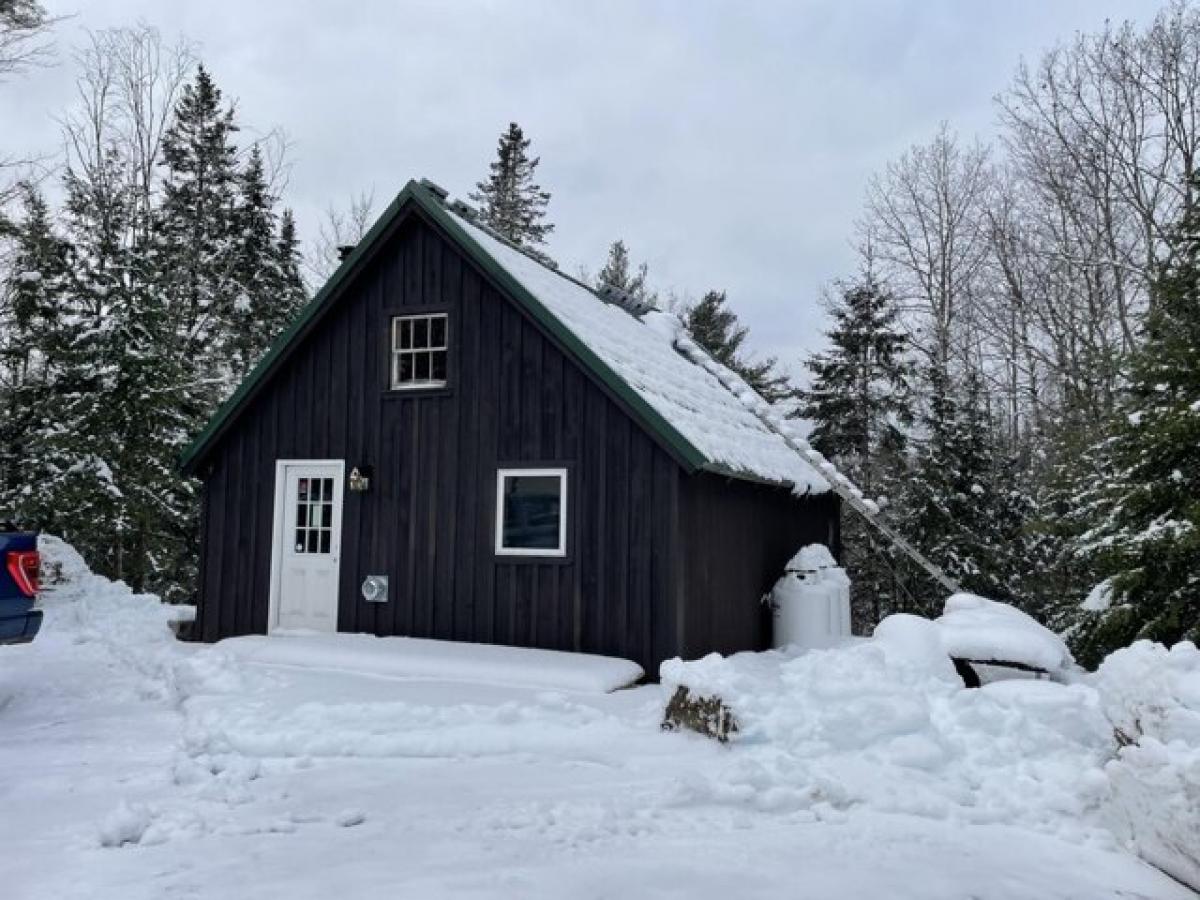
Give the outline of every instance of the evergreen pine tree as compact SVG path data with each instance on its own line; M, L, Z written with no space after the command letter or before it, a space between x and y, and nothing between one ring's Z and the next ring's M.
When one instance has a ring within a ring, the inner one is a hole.
M487 179L478 183L476 191L469 198L480 206L480 217L485 224L516 245L534 247L542 245L554 226L546 221L546 209L551 196L533 180L541 158L530 158L528 152L531 142L515 122L500 136L496 160L490 164L490 173Z
M224 107L220 91L205 68L200 66L192 83L184 87L171 124L163 138L163 163L167 169L157 227L157 258L160 268L156 278L162 285L178 323L184 354L206 367L208 377L218 376L233 381L229 370L238 351L228 344L240 323L235 306L245 297L236 277L239 246L238 238L236 146L231 142L237 130L232 108ZM220 368L215 372L211 365L215 358Z
M647 286L648 266L644 261L634 268L627 248L624 242L619 239L611 243L605 263L596 277L596 287L600 288L606 285L617 288L638 300L655 303L657 299L655 294L650 291Z
M163 353L177 338L171 309L163 303L154 281L153 264L144 247L134 246L129 249L125 287L111 302L102 353L112 368L101 403L92 410L98 419L96 445L103 449L101 474L112 490L113 515L107 568L139 590L152 590L171 602L185 599L196 578L196 484L178 475L178 460L195 429L211 408L211 387L196 379L193 362L178 354Z
M274 199L269 193L260 148L254 144L243 168L236 176L237 194L233 216L234 264L233 277L237 292L231 307L230 361L234 382L240 381L269 343L273 330L271 319L274 286L279 280L276 255Z
M32 520L28 491L29 484L46 476L46 460L36 456L35 437L53 421L58 403L55 366L59 349L56 344L70 265L70 245L54 232L49 210L43 196L30 186L23 186L23 217L15 228L15 248L8 282L3 286L5 318L0 324L0 392L6 412L0 424L0 519Z
M308 301L308 294L302 274L303 257L293 212L285 208L282 213L275 248L276 270L278 274L277 301L272 319L272 331L268 344L274 341L294 321Z
M1022 568L1023 593L1033 601L1027 610L1057 632L1069 634L1080 620L1080 597L1085 597L1099 579L1091 556L1079 552L1081 536L1102 518L1108 501L1107 486L1112 484L1112 462L1105 451L1105 429L1077 410L1068 409L1048 423L1047 432L1034 443L1041 450L1039 470L1023 472L1023 480L1032 483L1037 491L1036 520L1030 524L1032 557Z
M67 170L66 226L74 251L65 308L52 342L57 346L55 386L59 401L54 417L29 433L29 457L43 461L46 475L30 483L29 514L38 525L73 543L97 571L137 583L129 567L140 568L130 552L131 518L117 474L122 469L118 455L155 449L124 447L113 421L125 415L117 386L130 356L123 348L128 331L130 295L135 286L128 236L135 231L133 191L121 178L124 162L116 153L105 156L100 169L81 175ZM155 358L162 348L143 348Z
M898 314L894 301L868 270L859 281L843 285L831 313L835 324L828 334L830 350L812 356L805 364L814 377L810 389L800 392L801 405L797 413L813 424L809 441L870 496L890 497L905 483L907 430L914 420L910 407L910 364L903 354L904 338L897 325ZM857 633L868 633L881 618L903 607L896 570L902 561L894 557L887 542L860 516L849 514L843 519L844 566L851 578L853 624Z
M727 297L724 291L709 290L697 304L684 308L683 320L694 340L703 347L718 361L738 374L767 401L772 403L795 396L788 377L776 371L777 360L771 357L756 361L742 356L740 350L748 334L748 328L740 324L735 313L725 306Z
M234 251L232 278L235 295L228 309L229 322L225 332L226 355L232 384L240 382L294 315L294 294L288 290L283 251L276 234L275 197L269 192L261 152L256 144L241 171L236 174L237 194L231 225Z
M951 385L949 376L935 365L927 374L929 405L922 422L925 435L918 452L914 475L900 501L903 518L902 530L932 559L968 590L1002 601L1023 603L1016 593L1016 574L1025 559L1025 526L1032 514L1029 498L1014 486L1014 464L996 449L995 433L985 401L981 377L972 369L963 376L961 388ZM942 597L935 590L918 593L914 611L927 616L940 614Z
M904 338L897 324L898 312L893 299L868 271L860 281L842 286L838 303L832 310L834 327L827 333L831 346L828 352L813 355L805 364L813 376L811 388L801 393L802 404L799 413L814 424L809 441L824 454L855 474L855 483L870 494L876 491L885 472L893 469L907 442L903 429L913 423L910 405L911 364L904 356Z
M1072 636L1073 647L1084 664L1097 664L1109 651L1143 637L1169 644L1182 640L1200 640L1200 210L1190 207L1178 225L1173 262L1159 274L1153 288L1153 305L1145 324L1143 343L1133 355L1122 421L1096 451L1107 479L1098 493L1095 525L1079 539L1079 549L1106 581L1090 599Z

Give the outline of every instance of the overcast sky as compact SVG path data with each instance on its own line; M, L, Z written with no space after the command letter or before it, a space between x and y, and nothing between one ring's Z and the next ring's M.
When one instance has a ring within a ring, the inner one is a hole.
M295 208L304 234L315 232L323 209L371 188L381 210L409 177L428 176L462 197L485 172L499 133L511 119L521 123L541 158L540 182L553 193L551 252L566 269L599 268L609 242L620 236L649 265L655 286L697 296L709 287L723 288L752 333L753 346L790 362L822 342L821 288L855 268L850 239L868 177L910 144L925 140L944 118L966 136L989 137L994 123L992 97L1006 85L1016 64L1078 30L1094 30L1107 18L1146 21L1160 4L1130 0L823 0L819 2L436 2L289 0L43 0L54 13L74 16L57 29L60 65L0 86L0 129L7 150L54 150L58 143L54 116L71 103L73 74L69 50L89 30L145 22L194 40L221 88L238 102L241 121L252 130L284 129L294 143L285 202Z

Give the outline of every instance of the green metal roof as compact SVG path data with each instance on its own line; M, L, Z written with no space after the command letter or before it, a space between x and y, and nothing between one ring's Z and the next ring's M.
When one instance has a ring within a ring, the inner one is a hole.
M184 474L194 474L209 452L276 371L292 349L333 305L381 240L406 212L416 207L425 213L468 258L574 355L580 364L628 406L636 420L690 471L711 466L704 455L604 361L491 256L444 209L441 197L421 182L410 180L287 330L281 334L261 360L220 408L180 458Z

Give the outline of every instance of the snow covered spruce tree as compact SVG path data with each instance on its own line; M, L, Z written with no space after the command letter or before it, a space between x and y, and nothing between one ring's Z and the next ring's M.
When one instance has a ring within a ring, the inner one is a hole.
M1089 598L1073 636L1074 649L1085 664L1095 664L1108 653L1141 637L1169 644L1185 639L1200 640L1200 211L1193 207L1179 222L1172 261L1156 278L1141 345L1132 356L1122 419L1113 436L1100 447L1112 480L1103 485L1097 525L1081 536L1078 550L1092 561L1098 575L1105 578ZM1200 188L1200 177L1191 189Z
M47 460L36 454L37 436L53 423L59 403L56 365L61 355L56 343L60 335L60 317L66 297L71 253L70 244L55 232L48 204L33 186L22 185L22 217L13 227L15 247L0 305L0 392L6 413L0 424L0 513L21 520L32 520L30 485L47 477Z
M648 265L644 262L634 266L627 248L623 240L618 239L610 245L607 257L604 265L596 276L595 282L597 289L606 285L617 288L638 300L653 303L657 303L657 295L647 287Z
M281 214L277 238L275 244L275 257L279 281L277 287L278 293L269 313L271 331L263 347L264 352L276 338L291 325L308 301L309 297L302 271L304 259L293 211L289 208L284 208Z
M237 307L249 307L251 301L236 278L240 252L256 238L239 235L239 226L256 227L262 223L247 221L259 211L246 212L239 222L236 197L238 187L237 150L232 140L237 130L232 109L223 104L221 92L202 64L189 84L184 86L171 123L163 138L164 195L155 222L160 283L177 322L182 352L199 366L198 377L231 382L242 339L234 324L244 325Z
M1031 502L1016 484L1016 465L997 445L996 432L986 401L981 375L971 368L961 375L961 385L952 384L949 375L935 365L926 372L927 409L920 422L922 432L913 473L902 499L901 527L905 534L967 590L1007 602L1019 601L1019 574L1028 555L1025 527L1031 515ZM924 615L940 614L942 593L938 590L919 592L915 611Z
M717 360L737 373L767 401L773 403L793 397L795 392L787 376L777 371L777 360L771 356L761 360L753 360L742 355L741 348L748 334L748 328L740 324L735 313L725 306L727 298L724 291L709 290L696 305L684 306L682 318L693 338Z
M469 198L479 205L482 221L514 244L536 248L543 244L554 226L546 220L546 209L551 196L533 180L541 158L528 156L531 141L514 121L500 137L496 160L490 164L490 173L487 179L477 183L477 189Z
M894 300L868 267L857 280L841 285L832 313L833 326L827 333L831 348L813 355L804 363L813 376L810 388L801 392L798 414L812 423L811 443L870 496L892 497L902 489L906 474L907 430L914 420L910 405L911 364L904 354L904 338L897 323L898 312ZM866 633L885 616L904 607L896 574L900 563L874 529L859 516L851 514L844 518L845 565L852 580L852 620L856 633Z
M306 299L299 263L299 250L294 221L289 213L277 224L276 199L269 189L260 148L255 144L236 179L236 196L232 213L232 289L237 292L225 312L229 319L221 330L226 335L225 360L233 383L240 382L266 351L272 342L297 316Z
M56 404L53 418L30 434L29 458L44 461L45 477L33 484L30 504L37 524L72 541L97 569L128 581L133 587L166 587L188 577L182 548L194 505L190 486L180 479L173 468L194 414L179 391L183 359L174 346L172 320L157 284L157 264L150 250L149 229L135 184L123 177L129 171L128 160L114 152L68 173L66 220L73 253L63 313L48 337L54 353Z

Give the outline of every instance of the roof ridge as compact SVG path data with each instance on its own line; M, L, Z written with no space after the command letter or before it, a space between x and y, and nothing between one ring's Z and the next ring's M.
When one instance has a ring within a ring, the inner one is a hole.
M482 220L479 210L460 198L449 199L448 192L426 178L422 178L420 183L431 190L438 202L449 212L460 216L492 238L509 248L523 255L564 279L586 290L601 302L612 303L598 288L562 269L553 257L537 249L516 243Z

